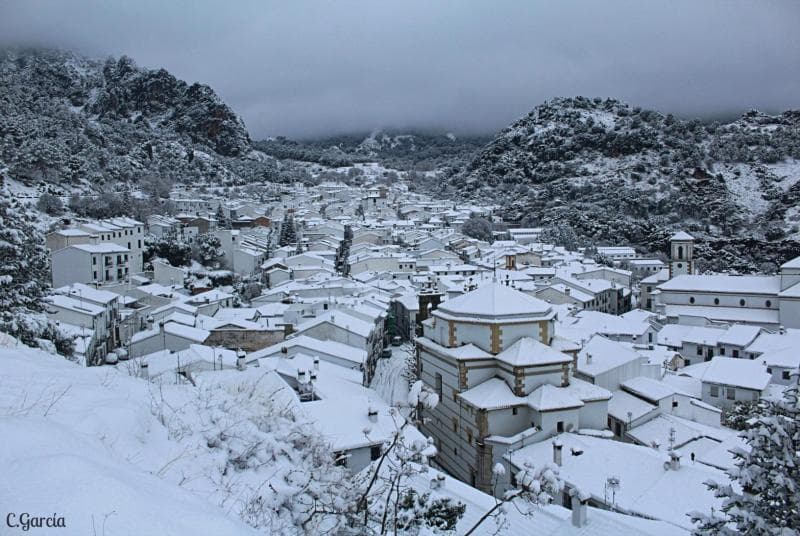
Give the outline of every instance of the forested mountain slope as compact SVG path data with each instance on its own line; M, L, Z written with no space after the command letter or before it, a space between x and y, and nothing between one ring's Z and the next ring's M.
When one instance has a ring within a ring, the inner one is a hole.
M557 226L574 232L579 239L598 243L631 242L649 250L663 249L664 241L672 230L681 228L697 235L707 261L719 262L712 267L753 268L764 262L775 264L799 253L797 239L800 234L800 112L790 110L776 117L753 111L728 124L684 121L609 99L557 98L541 105L499 133L467 166L451 174L441 191L470 198L494 200L504 206L503 218L527 225Z
M471 159L492 138L487 136L457 136L448 132L431 132L408 130L376 129L371 132L349 134L304 140L293 140L282 137L273 138L253 143L256 148L276 158L313 162L333 166L345 166L360 162L378 162L387 167L405 170L430 171L455 165L462 165Z
M66 52L47 50L5 50L0 53L0 171L26 184L42 182L103 188L105 184L135 183L150 174L185 182L200 177L221 181L230 180L243 182L274 177L276 166L274 160L254 151L243 121L206 85L182 82L165 70L140 69L129 57L97 61Z

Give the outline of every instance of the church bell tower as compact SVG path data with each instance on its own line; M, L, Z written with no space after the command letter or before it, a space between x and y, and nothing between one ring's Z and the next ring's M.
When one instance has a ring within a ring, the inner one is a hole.
M678 232L670 238L670 250L669 273L670 279L679 275L690 274L694 274L693 248L694 242L694 238L686 232Z

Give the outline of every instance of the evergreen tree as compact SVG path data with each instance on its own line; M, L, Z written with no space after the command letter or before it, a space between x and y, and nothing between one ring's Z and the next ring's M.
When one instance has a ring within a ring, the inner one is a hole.
M739 492L732 484L706 483L716 496L723 499L721 511L709 514L697 512L691 514L693 521L698 524L695 535L721 535L748 534L794 536L800 535L800 408L798 404L798 390L796 386L786 390L784 401L775 402L764 401L761 414L750 420L749 425L742 435L750 449L736 449L733 453L736 460L736 468L729 471L729 476L742 488Z
M279 239L279 246L281 247L296 243L297 239L295 226L293 218L290 214L286 214L281 225L281 229Z
M61 334L44 316L44 296L50 285L49 256L42 233L34 226L38 215L16 201L4 187L0 199L0 330L8 333L29 345L37 345L37 339L48 339L54 342L57 350L64 355L72 355L72 342Z
M217 209L215 217L217 221L217 225L219 229L230 229L231 227L230 221L224 212L221 203Z
M492 242L493 237L492 230L492 224L486 219L473 214L462 224L462 233L467 236L487 242Z
M198 236L192 245L192 258L204 266L215 269L219 268L224 255L220 240L217 236L207 233Z

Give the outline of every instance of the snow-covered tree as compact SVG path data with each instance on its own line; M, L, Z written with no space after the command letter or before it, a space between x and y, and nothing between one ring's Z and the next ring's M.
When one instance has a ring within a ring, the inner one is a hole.
M463 234L476 239L488 242L492 242L492 226L490 222L484 218L472 215L463 223L462 230Z
M71 342L50 324L43 313L45 306L44 297L50 285L49 258L42 233L36 228L37 214L22 205L4 188L0 197L0 330L19 338L24 343L35 346L38 339L49 339L56 343L56 350L67 355L71 354L72 348Z
M48 215L57 216L63 213L64 207L61 199L57 196L47 193L43 193L37 202L37 208Z
M721 512L695 512L691 514L693 521L699 524L694 534L728 536L742 534L793 536L800 534L800 411L797 386L786 390L784 401L763 403L761 414L751 419L747 427L741 434L747 444L748 449L740 448L733 451L737 466L728 473L734 483L722 484L711 481L706 483L716 496L723 499Z
M217 221L217 227L220 229L230 229L231 223L229 219L223 210L221 203L217 209L215 217Z
M192 258L204 266L215 269L219 268L224 256L224 251L221 245L220 239L216 236L210 233L206 233L198 236L195 240L192 246Z
M190 264L192 251L190 246L179 241L174 236L167 236L152 242L146 240L145 260L150 260L153 256L165 259L173 266L187 266Z

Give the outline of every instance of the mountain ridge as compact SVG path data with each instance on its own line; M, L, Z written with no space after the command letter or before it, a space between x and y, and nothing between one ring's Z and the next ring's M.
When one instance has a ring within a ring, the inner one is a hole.
M277 179L274 160L254 151L243 121L208 85L181 81L164 69L142 69L128 56L98 60L59 50L41 49L5 49L0 52L0 151L0 169L6 167L9 176L28 184L39 182L80 185L94 190L108 183L136 183L150 174L180 181L204 177L220 181L246 182L265 177Z
M751 110L732 123L723 124L684 120L610 99L577 97L548 100L498 133L467 165L454 171L433 191L466 199L483 199L500 203L506 220L523 225L568 228L587 243L629 242L651 251L663 250L667 235L675 229L685 229L713 248L727 242L723 249L729 249L733 240L749 244L758 239L766 245L768 263L779 263L789 251L796 251L800 229L800 183L800 112L788 111L775 117ZM756 257L743 246L723 254L727 257L742 255L741 268L752 268ZM725 265L710 263L709 269L729 267Z

